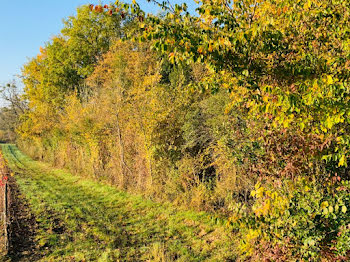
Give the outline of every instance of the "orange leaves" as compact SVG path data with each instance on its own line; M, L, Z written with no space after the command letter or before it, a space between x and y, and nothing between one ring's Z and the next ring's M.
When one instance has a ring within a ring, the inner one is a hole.
M278 8L276 12L276 13L278 16L282 14L281 13L285 14L286 12L287 14L288 8L289 7L285 6L282 8Z
M114 14L120 13L119 14L120 16L123 20L126 16L126 13L118 7L115 8L114 6L110 5L95 5L91 4L90 3L89 8L92 12L100 13L104 13L107 15L111 16ZM142 22L144 21L144 17L140 15L137 17L140 22Z
M89 8L91 11L96 11L94 12L100 13L104 12L104 9L109 9L109 6L107 5L102 6L100 5L96 5L96 6L92 4L91 5L90 3ZM111 11L110 9L109 13Z
M37 56L38 60L40 60L44 58L46 54L46 49L42 47L40 47L40 52Z
M199 46L197 50L199 54L203 54L204 52L203 47L200 46L200 48Z
M97 5L97 7L96 5L94 9L96 11L94 12L101 13L103 12L103 7L99 5Z

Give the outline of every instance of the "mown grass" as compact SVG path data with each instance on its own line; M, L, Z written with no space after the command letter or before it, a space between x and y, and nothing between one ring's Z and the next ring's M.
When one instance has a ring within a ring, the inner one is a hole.
M42 261L190 261L231 261L235 258L233 244L232 235L226 227L219 224L210 216L203 212L195 212L177 209L168 204L161 204L146 200L139 196L134 196L119 191L113 187L74 175L62 170L54 169L47 164L35 161L23 154L13 145L2 145L3 152L9 163L11 169L17 173L15 177L23 194L27 199L38 223L36 239Z

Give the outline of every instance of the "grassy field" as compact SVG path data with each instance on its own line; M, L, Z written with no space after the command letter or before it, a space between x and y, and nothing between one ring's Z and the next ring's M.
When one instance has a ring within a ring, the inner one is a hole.
M35 260L42 261L208 261L231 261L235 259L232 235L227 228L219 223L208 214L176 209L169 204L160 204L119 191L113 187L74 175L62 170L55 169L44 163L34 161L22 153L13 145L2 145L2 150L9 163L11 169L16 173L15 178L23 197L23 201L27 201L36 221L35 230L35 254L22 254L21 261Z

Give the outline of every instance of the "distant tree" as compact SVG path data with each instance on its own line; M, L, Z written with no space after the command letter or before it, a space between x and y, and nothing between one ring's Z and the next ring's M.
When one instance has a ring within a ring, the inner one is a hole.
M15 131L20 120L20 118L25 112L27 108L27 101L25 100L21 91L17 84L13 81L12 83L9 83L4 86L0 87L0 95L3 100L7 102L8 105L6 107L0 108L0 141L5 142L13 142L17 136Z

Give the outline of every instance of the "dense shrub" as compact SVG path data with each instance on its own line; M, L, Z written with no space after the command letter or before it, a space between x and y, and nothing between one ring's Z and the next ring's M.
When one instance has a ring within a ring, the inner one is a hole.
M341 181L339 176L327 179L322 186L313 180L300 178L295 181L289 180L267 184L257 183L251 194L254 199L251 212L247 212L247 206L240 204L231 206L235 215L231 217L230 221L238 226L243 237L240 243L241 253L254 260L271 259L278 261L312 260L344 261L349 259L350 251L349 241L350 237L350 220L349 216L350 198L350 181Z

